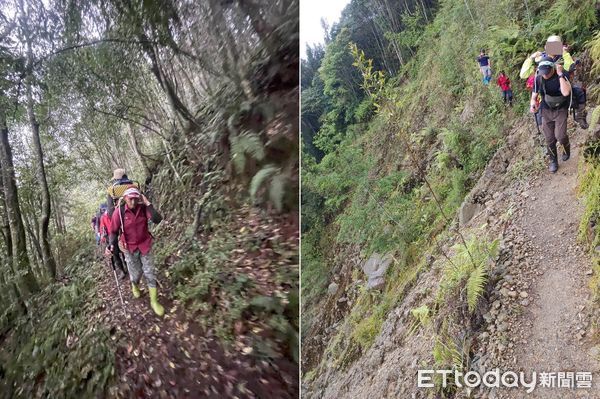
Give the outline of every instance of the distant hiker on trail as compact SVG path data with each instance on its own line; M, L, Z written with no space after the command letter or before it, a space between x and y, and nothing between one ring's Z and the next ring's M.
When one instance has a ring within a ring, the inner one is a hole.
M497 78L497 82L498 86L500 86L504 103L512 107L513 94L511 88L511 83L509 78L505 75L504 71L501 71L499 77Z
M133 297L139 298L141 294L138 286L143 273L149 290L151 307L157 315L162 316L165 309L158 303L155 273L151 251L153 238L148 229L148 220L158 225L162 218L145 196L141 194L137 187L132 186L124 192L123 197L125 204L119 206L113 213L110 230L110 246L106 250L112 252L115 247L119 246L125 257L131 280ZM119 230L122 234L117 239Z
M106 215L107 208L107 204L103 202L100 206L101 215L99 228L100 240L101 243L104 244L107 242L109 229L110 221L107 214Z
M91 218L91 227L94 232L96 243L96 245L99 245L100 241L100 234L98 228L98 217L99 216L95 215Z
M481 49L480 54L477 58L477 61L479 65L480 70L483 76L483 82L485 85L489 84L492 76L491 65L490 57L486 54L484 49Z
M541 59L538 65L539 74L536 79L534 92L532 94L530 104L530 112L534 113L538 111L537 98L541 95L541 101L542 129L545 137L550 159L549 172L554 173L558 170L557 149L557 141L561 143L564 149L562 160L567 161L570 156L570 146L569 139L567 135L567 125L568 109L571 97L571 87L568 80L568 75L564 70L562 65L554 63L551 57L546 56Z

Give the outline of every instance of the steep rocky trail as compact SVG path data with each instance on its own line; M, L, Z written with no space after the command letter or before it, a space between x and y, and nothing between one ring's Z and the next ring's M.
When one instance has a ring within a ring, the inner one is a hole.
M570 161L560 163L558 174L550 175L546 172L528 182L520 192L520 208L516 212L516 216L506 231L503 243L505 254L509 254L507 261L500 265L502 276L496 287L500 300L492 304L490 312L485 316L489 327L480 337L484 342L491 333L490 343L480 355L495 358L488 366L496 366L503 370L523 371L529 376L533 372L542 373L587 372L597 376L600 369L590 337L592 333L590 291L588 287L592 269L591 261L577 242L578 227L582 209L576 195L579 146L575 144ZM577 387L577 381L566 380L567 385L574 385L576 389L558 388L558 380L554 388L538 388L526 396L534 398L600 397L600 386L595 381L591 389ZM500 390L488 396L500 398L521 398L526 392ZM577 144L581 138L580 134L571 139Z
M569 132L573 146L571 160L559 163L559 172L553 176L548 173L541 156L541 148L529 115L516 120L503 148L499 149L466 199L465 204L473 204L474 213L460 226L464 235L481 234L500 241L500 253L491 270L488 287L478 310L463 333L471 337L468 360L463 365L482 374L496 368L502 371L523 371L528 379L535 370L539 382L541 372L591 372L593 377L593 388L537 388L529 394L525 388L475 389L469 397L490 398L600 398L598 351L594 341L593 305L589 286L592 270L591 258L577 241L578 230L582 209L577 195L578 173L581 145L587 133L571 126ZM336 366L333 358L326 353L320 375L303 385L303 392L312 398L389 397L425 398L434 395L434 390L417 388L416 380L417 370L437 368L432 354L436 333L436 323L427 324L415 331L411 310L426 304L432 306L433 296L443 272L444 257L435 252L430 267L421 272L398 306L389 313L373 345L346 368ZM443 245L445 252L458 240L454 237ZM336 331L344 327L338 322L334 327ZM457 398L468 392L459 389ZM446 313L437 317L451 316Z

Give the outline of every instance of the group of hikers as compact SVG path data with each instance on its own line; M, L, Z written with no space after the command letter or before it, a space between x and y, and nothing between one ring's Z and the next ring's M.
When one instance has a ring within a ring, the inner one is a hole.
M108 195L105 203L100 204L98 213L91 218L91 225L96 237L96 244L114 270L119 270L122 280L129 276L133 297L138 298L142 295L139 286L143 274L149 291L151 309L159 316L164 315L164 308L158 301L158 296L152 254L152 248L153 238L148 228L149 221L155 224L161 223L162 218L145 195L141 193L139 184L129 179L124 169L115 169L107 190Z
M557 143L561 144L563 148L562 162L567 161L570 157L570 144L567 132L567 119L571 108L575 121L584 129L588 128L585 106L586 101L584 88L572 84L579 61L574 61L570 53L569 46L558 36L553 35L547 38L544 51L537 51L527 58L523 64L519 75L521 79L527 79L526 87L531 91L530 106L530 111L535 117L537 129L541 126L546 143L548 156L550 160L548 169L552 173L556 173L558 169L558 160ZM512 106L513 96L510 79L502 70L495 83L500 87L504 103ZM478 65L483 76L483 85L488 85L492 78L491 61L483 48L477 58Z

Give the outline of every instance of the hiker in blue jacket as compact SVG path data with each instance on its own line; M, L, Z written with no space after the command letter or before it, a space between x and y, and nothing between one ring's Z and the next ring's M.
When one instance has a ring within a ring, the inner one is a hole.
M489 84L492 75L491 68L491 62L490 57L486 54L484 49L481 49L480 54L477 58L478 65L483 76L483 82L485 85Z

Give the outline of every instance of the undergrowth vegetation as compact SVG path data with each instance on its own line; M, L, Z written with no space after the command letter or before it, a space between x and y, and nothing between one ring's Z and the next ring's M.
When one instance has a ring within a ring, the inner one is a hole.
M169 267L165 274L175 286L174 295L182 303L193 318L207 331L212 331L225 343L234 344L241 334L249 335L256 355L271 358L278 357L281 352L297 363L299 354L298 350L299 306L297 282L298 268L298 253L294 237L283 237L273 233L274 225L272 220L263 220L259 226L239 228L241 218L227 217L214 222L220 226L206 243L191 237L182 241L169 239L166 244L157 246L157 263ZM264 256L266 242L271 250L269 258ZM253 216L244 213L245 220L251 221Z
M584 159L580 165L579 172L579 195L583 198L584 209L579 228L579 240L588 248L593 259L593 276L589 282L596 301L600 301L600 171L600 106L596 106L591 115L590 130L596 133L589 137L584 146L583 151ZM600 69L600 31L586 43L593 61L590 74L593 78L588 91L589 98L597 104L600 102L600 80L598 76Z
M12 329L1 336L3 350L0 353L0 391L4 397L26 398L39 397L93 397L102 392L108 393L107 388L114 377L114 348L110 330L97 317L89 316L97 313L102 301L96 294L97 284L103 271L98 263L92 263L92 255L90 246L84 246L70 260L66 272L70 275L71 282L56 282L48 286L38 295L32 298L35 313L19 316L12 324Z

